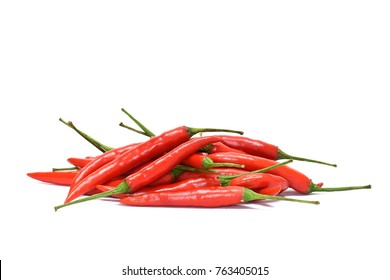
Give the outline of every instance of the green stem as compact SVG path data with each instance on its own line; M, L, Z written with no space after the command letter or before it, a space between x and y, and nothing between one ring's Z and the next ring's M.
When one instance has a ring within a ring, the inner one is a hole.
M196 134L198 133L209 132L223 132L236 133L241 135L245 133L244 132L235 130L228 129L210 128L200 128L186 127L188 132L191 137Z
M243 202L248 202L256 200L260 200L264 199L271 200L280 200L294 202L311 204L315 204L317 205L321 203L319 201L305 200L289 198L278 196L273 196L260 194L253 191L249 189L245 188L244 189L243 198Z
M88 201L93 200L100 198L107 197L112 195L129 193L130 191L130 186L125 182L127 181L122 181L117 187L109 191L104 192L93 195L76 200L73 201L65 204L59 205L54 207L55 211L62 208L72 205Z
M147 128L140 122L129 113L123 108L121 110L135 122L142 130L145 134L146 136L153 137L155 136L155 134Z
M112 149L113 148L106 145L105 145L80 130L70 121L66 122L61 117L59 120L66 125L74 130L85 139L94 146L102 152L104 153L105 152Z
M216 171L210 170L201 169L187 166L183 165L178 165L174 167L174 169L182 171L200 172L209 173L216 173Z
M146 136L148 136L145 132L138 130L127 125L122 122L119 124L122 128L123 127L139 134Z
M75 166L72 166L72 167L56 168L52 168L53 173L54 172L61 171L73 170L77 170L79 169Z
M291 159L300 161L304 161L309 162L321 164L330 166L337 167L337 165L321 161L310 159L294 156L288 154L279 149L278 150L278 159Z
M328 188L324 188L320 187L313 183L312 182L307 193L318 192L326 192L345 191L362 189L371 189L371 185L359 186L352 186L342 187Z
M204 147L199 151L203 152L210 153L212 146L212 144L208 145Z
M250 174L263 173L279 167L287 164L292 162L293 160L290 159L290 160L285 161L265 168L249 172L233 175L219 175L218 178L221 182L221 186L225 186L229 185L230 181L235 178L245 175Z
M176 165L178 166L174 167L170 173L171 173L174 179L175 182L176 180L176 178L184 172L186 171L195 172L214 173L216 173L215 171L209 170L200 169L187 166L183 165Z
M229 163L214 163L214 162L211 158L207 157L205 157L202 161L202 166L206 169L214 168L219 167L226 167L241 168L245 168L245 165L241 164Z

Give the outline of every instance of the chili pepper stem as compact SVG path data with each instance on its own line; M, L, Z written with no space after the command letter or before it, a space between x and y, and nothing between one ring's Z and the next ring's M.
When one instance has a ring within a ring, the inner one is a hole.
M225 186L229 185L230 181L235 178L245 175L249 174L262 173L263 173L276 168L287 164L292 162L294 161L290 159L290 160L285 161L278 164L274 165L261 169L249 172L247 172L235 175L219 175L218 177L221 182L222 187L223 186Z
M130 188L125 181L122 181L118 186L113 189L112 190L100 193L83 198L64 204L57 206L53 207L55 211L64 207L83 202L100 198L107 197L113 195L129 193L130 192Z
M310 187L307 193L318 192L326 192L345 191L362 189L371 189L371 185L359 186L353 186L341 187L327 188L323 188L313 183L311 183Z
M245 188L244 189L243 198L243 202L250 202L250 201L266 199L269 200L280 200L294 202L302 203L313 204L317 205L321 203L318 201L306 200L296 199L279 196L273 196L260 194L253 191L249 189Z
M146 136L148 136L145 132L141 131L127 125L122 122L118 124L120 125L119 126L123 127L139 134Z
M65 121L61 118L59 118L60 121L77 132L80 135L90 143L102 152L104 153L105 152L112 149L112 148L108 146L103 144L85 133L80 130L70 121L67 122Z
M186 125L186 128L190 136L191 137L196 134L198 133L209 132L225 132L236 133L242 135L244 134L244 132L235 130L227 129L209 128L199 128L187 127Z
M309 162L321 164L330 166L337 167L337 164L334 164L321 161L305 158L294 156L288 154L279 149L278 150L278 159L291 159L300 161L304 161Z
M183 165L178 165L174 167L174 170L186 171L197 172L211 173L215 173L217 172L213 170L209 170L201 169L197 168Z
M128 112L123 108L121 110L131 119L139 126L137 127L140 127L145 134L146 136L153 137L155 136L155 134L147 128L140 122L135 118Z
M215 163L211 158L205 157L202 161L202 166L206 169L214 168L219 167L226 167L241 168L245 168L245 165L241 164L229 163Z
M52 168L52 170L53 172L62 171L74 170L78 170L79 169L75 166L70 167L56 168Z

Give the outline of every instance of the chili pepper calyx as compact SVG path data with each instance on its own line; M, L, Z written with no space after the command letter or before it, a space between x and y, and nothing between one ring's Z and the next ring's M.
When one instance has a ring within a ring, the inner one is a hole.
M211 158L207 157L206 157L202 159L202 166L206 169L214 168L219 167L226 167L241 168L245 168L245 165L241 164L229 163L228 162L224 163L215 163Z

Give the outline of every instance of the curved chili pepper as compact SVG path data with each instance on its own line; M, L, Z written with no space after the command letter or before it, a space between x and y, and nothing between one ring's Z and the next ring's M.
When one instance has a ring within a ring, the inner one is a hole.
M171 191L155 193L151 193L137 196L130 196L120 199L120 203L135 206L168 206L191 207L221 207L234 205L262 199L282 200L296 202L315 204L319 204L319 201L300 200L276 196L263 195L246 188L235 186L222 187L214 186L207 187L182 191Z
M229 185L242 186L251 189L258 189L278 187L280 189L278 193L287 189L289 185L286 179L282 177L274 175L267 173L255 173L253 174L246 174L232 179L229 183Z
M240 136L234 136L226 135L222 137L221 142L228 146L236 149L241 150L249 154L273 160L284 159L290 159L309 162L317 163L331 166L336 167L337 165L321 161L299 157L290 155L286 153L281 150L276 146L259 140Z
M282 191L282 187L277 185L274 186L261 188L259 189L251 189L254 191L260 194L271 195L271 196L275 196L281 193Z
M172 149L178 145L188 140L192 136L186 127L182 126L166 132L158 136L152 138L138 145L137 148L130 148L118 156L114 152L114 156L106 153L102 155L102 160L105 164L101 165L86 177L76 183L71 188L65 202L68 203L97 185L102 184L112 178L120 175L128 170L138 166ZM108 156L108 160L104 159Z
M181 163L184 165L189 166L200 169L207 169L219 167L226 167L241 168L245 168L245 166L241 164L229 163L228 162L224 163L215 163L209 158L207 153L195 153L190 156Z
M276 168L267 172L269 173L280 176L287 180L289 184L289 187L295 190L300 193L307 194L314 192L321 191L342 191L360 189L364 189L371 188L371 185L363 186L358 186L335 188L322 188L312 182L307 176L300 172L288 166L283 166ZM208 156L215 162L228 162L244 164L247 170L256 170L264 168L275 165L279 162L268 159L247 154L229 153L215 153Z
M27 173L28 176L32 178L43 182L50 183L58 185L70 186L73 180L78 173L80 171L68 171L64 172L35 172Z
M134 143L125 146L112 149L98 156L93 159L82 168L72 183L71 187L71 191L72 189L89 175L103 166L108 163L112 161L126 152L138 146L140 144L138 143ZM119 176L120 174L116 175Z
M75 166L80 169L84 168L86 165L90 163L93 159L92 157L87 157L89 158L68 158L67 161L71 164Z
M180 163L191 154L195 152L206 145L218 139L218 136L207 136L209 137L204 137L193 139L184 143L180 145L176 148L162 156L138 172L129 175L122 183L118 188L127 190L125 192L133 193L164 175L171 170Z
M131 193L135 192L139 189L146 186L152 182L165 175L186 158L208 144L218 141L218 136L206 136L208 137L203 137L192 139L183 143L172 150L166 153L156 160L139 171L129 175L125 180L114 189L110 191L86 198L81 199L58 206L55 207L55 210L70 205L102 197L125 193Z
M215 142L217 143L213 143L207 146L203 149L201 149L205 151L208 153L228 152L245 153L247 153L242 150L230 147L221 142Z
M71 188L65 201L65 204L86 192L95 186L103 183L123 173L128 170L146 162L171 150L181 144L186 142L195 134L201 132L209 132L224 131L228 132L243 133L239 131L223 129L203 128L194 128L182 126L166 132L158 136L153 137L146 141L140 144L135 148L129 150L105 165L98 169L82 180L72 188ZM199 149L213 142L207 142L207 143L197 149ZM169 172L174 166L181 162L177 162L171 169L165 171L165 173ZM192 153L183 153L188 156ZM183 161L185 158L180 157ZM215 140L219 140L216 137Z

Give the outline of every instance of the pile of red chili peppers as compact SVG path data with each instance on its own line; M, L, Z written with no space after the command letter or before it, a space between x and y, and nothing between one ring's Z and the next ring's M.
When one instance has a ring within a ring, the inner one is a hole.
M371 185L334 188L323 188L321 183L314 183L303 173L287 165L294 160L312 162L336 167L335 164L289 155L274 145L255 139L242 136L243 132L228 129L177 127L157 135L153 133L124 109L122 109L138 126L140 130L128 126L122 123L120 125L148 137L146 141L138 143L131 143L122 147L112 148L103 144L80 130L71 122L59 120L75 131L101 151L99 155L92 157L67 158L72 167L57 169L47 172L34 172L26 174L37 180L48 183L69 186L69 192L63 204L55 207L56 209L86 201L109 196L117 199L120 203L133 206L221 207L261 200L279 200L315 204L320 204L316 201L290 198L283 195L284 191L290 188L301 194L324 191L340 191L371 188ZM192 136L207 132L215 132L210 136ZM216 134L214 133L233 133L231 134ZM286 159L280 163L279 159Z

